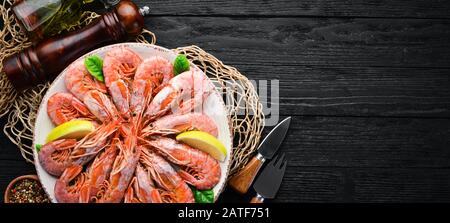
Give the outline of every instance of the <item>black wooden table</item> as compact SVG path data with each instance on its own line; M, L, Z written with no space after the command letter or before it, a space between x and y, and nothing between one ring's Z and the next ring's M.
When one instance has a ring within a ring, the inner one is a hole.
M286 140L281 149L289 155L289 167L275 202L450 202L450 4L440 0L384 1L351 0L347 1L296 0L220 0L214 1L134 0L140 6L148 4L152 9L153 16L145 18L146 26L158 36L158 45L170 48L195 44L213 54L227 64L234 66L253 80L280 79L280 117L293 116L293 122ZM33 166L24 162L16 147L1 134L0 145L0 188L3 192L7 183L16 176L35 172ZM249 196L242 198L227 189L219 201L230 202L249 202Z

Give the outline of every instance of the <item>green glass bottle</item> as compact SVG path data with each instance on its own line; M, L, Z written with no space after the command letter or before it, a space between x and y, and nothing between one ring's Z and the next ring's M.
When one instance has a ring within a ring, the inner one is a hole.
M22 0L16 2L12 7L14 13L17 19L21 24L26 32L30 40L35 43L42 39L50 37L58 34L78 23L82 15L83 10L82 7L86 4L98 4L100 0ZM110 5L103 1L101 3L106 7Z

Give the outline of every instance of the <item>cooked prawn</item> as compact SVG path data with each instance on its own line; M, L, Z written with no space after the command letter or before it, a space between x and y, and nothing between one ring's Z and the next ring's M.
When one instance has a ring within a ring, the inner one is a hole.
M117 203L122 201L128 186L132 178L138 162L140 154L141 148L140 146L136 146L135 136L129 135L125 141L125 145L122 145L121 141L118 141L116 145L119 150L119 154L116 158L114 162L112 171L108 182L107 187L102 197L97 202L104 203Z
M104 58L103 63L103 71L105 79L105 83L108 88L113 82L122 79L128 79L132 78L135 73L137 68L142 62L142 58L136 53L127 47L117 47L107 52Z
M84 165L96 157L96 155L109 146L110 139L113 134L118 130L119 126L119 121L114 121L109 123L99 126L95 131L88 134L84 138L77 142L77 145L75 146L70 154L70 158L74 164L80 165Z
M80 203L80 192L82 188L86 182L86 173L82 173L83 168L79 165L74 165L67 168L56 182L54 190L55 192L55 197L58 202L65 203Z
M95 79L87 70L84 64L84 60L80 60L75 62L70 66L66 72L65 79L65 83L67 90L80 100L83 100L85 95L91 90L97 90L103 93L107 93L106 87L103 83Z
M103 67L103 71L105 79L105 83L111 95L113 101L121 115L127 120L130 116L130 112L129 108L131 97L129 86L135 72L137 68L142 62L142 60L139 55L138 55L127 47L118 47L120 48L115 48L108 52L107 53L104 59Z
M171 109L172 113L183 114L193 111L202 111L204 102L210 94L214 88L208 79L206 75L195 69L190 70L178 75L171 79L166 86L162 88L149 105L145 113L144 118L147 120L152 120L165 114Z
M143 149L141 157L140 162L147 167L150 172L152 177L161 189L161 196L162 202L167 203L191 203L195 202L192 191L189 187L180 177L170 164L166 161L160 156L153 152L147 149Z
M47 112L50 118L55 125L59 125L65 122L75 119L83 119L94 120L95 118L90 112L86 106L78 99L71 94L67 93L56 93L50 97L47 102Z
M218 134L218 130L217 126L214 121L207 115L203 113L189 113L181 115L174 114L165 116L155 121L141 131L143 135L160 134L177 134L181 132L192 130L198 130L206 132L216 137Z
M96 118L102 122L106 122L118 119L119 118L119 114L116 108L107 95L97 90L88 91L83 100L84 103L89 110Z
M156 188L147 170L139 163L136 168L135 175L132 180L126 192L124 201L127 203L160 203L162 202L160 193Z
M87 119L95 124L95 130L78 141L71 139L58 140L44 145L38 155L39 161L47 172L55 176L60 176L55 185L55 196L59 202L102 203L112 202L141 203L180 202L195 202L194 195L189 185L201 190L210 189L218 183L221 175L219 162L206 153L176 141L173 136L183 131L196 130L207 132L217 137L218 127L212 118L203 113L203 105L214 90L214 86L200 70L193 67L188 71L174 77L173 65L169 60L156 56L143 61L139 55L127 47L116 47L105 54L103 61L103 71L105 83L98 81L89 73L81 60L74 63L66 70L65 85L70 93L57 93L51 96L47 104L48 116L57 125L75 119Z
M102 188L108 179L111 172L114 161L117 155L117 149L115 144L113 140L113 143L106 149L101 155L97 156L90 167L88 172L89 186L89 197L95 197Z
M72 164L72 160L70 158L70 154L75 147L77 142L75 139L61 139L56 141L50 142L44 145L41 149L38 154L38 158L41 165L49 174L56 176L60 176L66 168Z
M159 138L147 141L148 144L171 162L176 164L182 167L178 170L178 174L188 183L201 190L209 189L215 186L220 181L221 171L219 162L208 154L204 152L184 144L180 143L173 139L164 137L157 137Z
M173 76L173 66L171 62L161 57L157 56L144 60L137 69L132 84L131 105L131 109L135 114L139 114L144 111L147 101L146 97L151 97L157 93L161 88L163 86L168 83Z

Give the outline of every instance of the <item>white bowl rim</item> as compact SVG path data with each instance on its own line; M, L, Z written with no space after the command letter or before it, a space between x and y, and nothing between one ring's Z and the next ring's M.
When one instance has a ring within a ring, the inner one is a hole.
M132 42L125 42L123 43L111 44L106 46L100 47L89 52L81 56L69 64L64 70L60 72L52 82L46 91L39 106L35 118L36 116L35 124L33 128L33 140L32 144L33 156L33 161L36 162L38 161L37 155L37 151L34 149L36 145L36 139L37 119L39 115L42 110L42 106L45 106L44 100L49 95L47 95L50 90L54 86L56 82L60 81L59 79L63 78L63 75L71 65L81 59L83 59L90 55L96 54L98 52L107 50L116 47L126 46L147 47L151 47L161 51L173 51L171 50L157 45L151 44ZM228 125L228 129L231 143L229 156L230 156L228 163L226 163L226 172L225 178L223 183L218 190L217 194L213 195L215 196L214 202L216 202L218 198L223 192L227 184L228 177L231 167L232 161L231 156L232 158L234 152L232 124L230 115L221 96L215 88L214 93L218 97L222 99L218 101L220 101L226 113ZM49 195L48 190L45 185L42 181L41 184L46 194ZM198 69L205 75L209 78L201 69L191 62L191 66L192 66ZM35 163L34 164L38 178L41 179L39 171ZM53 203L52 199L50 199L52 202ZM222 175L225 173L221 173Z

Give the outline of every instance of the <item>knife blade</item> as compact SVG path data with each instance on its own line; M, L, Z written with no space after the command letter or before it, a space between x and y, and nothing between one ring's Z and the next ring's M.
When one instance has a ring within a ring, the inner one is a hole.
M251 203L263 203L265 199L271 199L275 198L281 184L286 168L287 164L287 160L285 158L285 154L283 153L280 158L277 157L270 162L266 166L254 183L253 187L257 194L251 201Z
M263 140L260 145L258 149L258 154L260 157L260 159L272 159L273 156L277 151L279 147L283 141L285 137L290 125L291 117L287 117L273 128L269 133Z
M275 126L263 140L259 146L257 152L256 156L251 159L249 163L229 180L229 186L239 193L244 194L247 192L255 177L262 165L266 160L272 159L273 155L277 152L286 135L290 125L291 117L287 117Z

